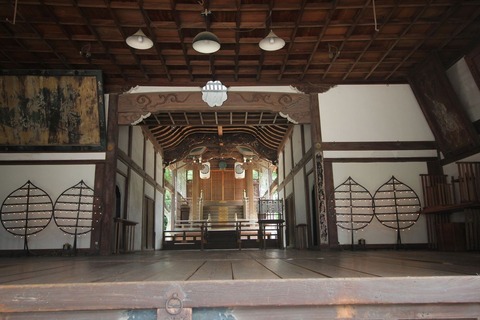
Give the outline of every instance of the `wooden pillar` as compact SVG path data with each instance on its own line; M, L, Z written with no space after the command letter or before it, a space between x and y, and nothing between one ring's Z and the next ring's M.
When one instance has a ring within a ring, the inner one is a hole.
M200 196L200 165L199 165L195 163L193 165L193 171L192 192L191 214L190 219L193 220L199 220L204 218L200 216L199 200Z
M335 212L335 204L332 198L334 193L333 166L332 161L324 161L323 171L324 173L324 181L325 199L326 203L325 205L327 213L328 228L329 246L330 248L339 247L338 236L337 222Z
M314 163L315 181L314 185L315 191L315 210L314 214L317 214L318 218L318 225L313 227L318 229L319 241L320 247L328 247L330 243L329 232L329 221L326 210L325 185L324 167L322 143L319 106L318 93L310 93L310 104L311 126L312 145L314 149L314 156L313 154Z
M247 219L255 220L257 218L255 210L254 192L253 183L253 168L251 164L246 164L244 165L245 171L245 180L247 199L248 197Z
M93 229L91 239L91 250L99 253L103 255L107 255L113 253L113 245L114 241L113 237L114 225L113 221L116 211L116 197L115 193L116 187L117 151L118 145L118 127L117 116L118 94L109 95L108 118L107 135L106 158L105 163L96 165L95 182L95 193L99 199L99 211L102 213L100 218L94 220Z
M173 192L171 189L171 200L170 215L170 230L174 230L176 221L182 218L180 213L180 216L178 216L178 212L181 212L179 206L179 199L177 189L177 165L175 165L175 167L172 171L172 176Z

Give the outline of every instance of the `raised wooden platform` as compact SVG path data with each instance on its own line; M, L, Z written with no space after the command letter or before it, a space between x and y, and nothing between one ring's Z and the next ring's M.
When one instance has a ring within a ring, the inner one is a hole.
M480 312L480 254L421 251L359 251L327 252L300 250L244 250L161 251L102 257L36 257L0 258L0 319L119 319L134 316L141 319L391 319L478 319Z

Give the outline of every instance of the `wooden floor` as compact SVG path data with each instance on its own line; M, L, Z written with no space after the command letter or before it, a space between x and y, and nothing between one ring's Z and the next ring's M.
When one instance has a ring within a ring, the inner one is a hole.
M0 258L0 285L23 284L84 283L113 282L152 281L236 280L265 279L332 278L384 277L410 277L480 275L480 253L437 252L433 251L352 251L331 252L302 250L279 250L273 249L263 250L246 250L165 251L106 256L42 257L35 256L11 258Z
M259 249L240 250L168 251L159 251L107 256L43 257L39 256L0 258L0 319L125 319L125 312L148 310L154 315L135 315L135 319L375 319L480 319L480 253L420 251L326 251ZM173 302L180 306L172 313L168 306Z

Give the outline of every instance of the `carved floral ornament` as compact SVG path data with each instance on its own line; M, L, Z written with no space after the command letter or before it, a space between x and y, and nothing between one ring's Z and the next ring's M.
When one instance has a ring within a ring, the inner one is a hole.
M227 99L227 87L223 85L220 81L208 81L206 85L202 89L202 100L207 103L210 107L221 106Z

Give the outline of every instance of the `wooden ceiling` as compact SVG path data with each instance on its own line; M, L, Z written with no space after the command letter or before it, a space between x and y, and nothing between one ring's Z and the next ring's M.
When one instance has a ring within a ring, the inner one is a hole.
M203 86L208 80L217 79L227 86L244 85L275 85L341 83L382 83L405 82L405 75L413 67L437 51L445 65L455 62L479 41L480 21L480 1L428 0L245 0L203 0L203 5L197 0L16 0L0 0L0 67L8 69L99 69L103 71L106 92L119 92L138 85L187 86ZM212 55L197 53L192 47L192 40L198 33L207 29L216 34L221 41L221 49ZM147 50L136 50L127 46L124 40L140 28L154 41L154 46ZM287 42L284 48L274 52L262 51L257 44L271 29ZM206 9L212 12L206 17L201 14Z
M202 87L210 80L219 80L228 87L239 86L293 85L306 91L322 90L336 84L406 83L407 74L418 64L436 53L447 68L480 42L480 0L423 0L202 0L0 0L0 69L35 69L102 70L105 93L120 93L136 86L179 86ZM198 53L192 47L192 39L205 29L215 33L220 40L221 49L213 54ZM160 113L156 115L167 123L147 123L152 133L164 131L163 126L175 127L185 120L184 126L192 125L194 115ZM137 50L126 45L125 39L136 32L140 27L155 45L149 50ZM272 30L286 41L285 48L272 52L261 50L257 44ZM237 119L236 115L213 113L213 117L225 116ZM232 122L231 128L244 127ZM275 124L277 129L286 124ZM219 126L214 124L216 133Z

